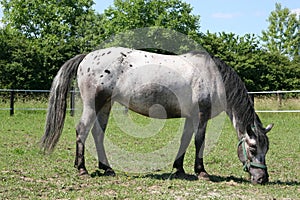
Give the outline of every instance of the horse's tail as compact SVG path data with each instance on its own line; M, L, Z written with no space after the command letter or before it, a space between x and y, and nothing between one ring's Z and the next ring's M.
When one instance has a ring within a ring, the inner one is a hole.
M67 95L70 89L71 83L76 74L79 65L86 55L82 54L76 56L65 63L61 68L53 81L50 93L48 108L44 134L41 140L41 149L45 152L52 152L57 143L58 142L63 129L66 112L67 102Z

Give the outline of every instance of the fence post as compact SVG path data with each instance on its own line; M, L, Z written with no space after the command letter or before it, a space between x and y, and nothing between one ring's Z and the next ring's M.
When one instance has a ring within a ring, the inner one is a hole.
M282 96L284 95L278 92L277 94L279 106L280 109L282 106Z
M10 116L13 116L14 114L14 99L15 91L13 90L11 90L10 95Z
M70 100L70 114L73 118L74 115L75 109L75 93L74 88L72 85L71 89L70 93L71 91Z
M253 102L254 105L254 94L249 94L251 99Z

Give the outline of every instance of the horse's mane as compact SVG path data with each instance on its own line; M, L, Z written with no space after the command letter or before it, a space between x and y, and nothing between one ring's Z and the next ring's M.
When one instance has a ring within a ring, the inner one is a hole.
M258 138L259 142L264 145L268 145L268 141L265 135L263 126L258 116L255 112L254 103L248 94L248 92L244 83L235 71L222 60L220 58L210 55L220 72L225 86L226 95L227 103L227 107L232 110L239 121L245 128L250 125L254 125L254 127L259 130L254 132Z
M246 88L245 85L236 72L223 61L217 57L211 55L211 57L219 70L221 74L223 81L226 93L226 96L228 108L232 110L236 114L238 118L244 125L248 125L249 123L254 121L255 113L254 108L254 104L250 97Z

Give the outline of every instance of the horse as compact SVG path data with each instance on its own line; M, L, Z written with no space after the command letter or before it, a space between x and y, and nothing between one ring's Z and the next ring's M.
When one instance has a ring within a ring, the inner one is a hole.
M263 184L267 182L269 177L265 158L269 147L269 141L267 135L274 125L270 124L265 128L255 111L253 102L249 95L243 82L233 69L220 59L204 51L194 51L179 55L165 55L127 48L119 47L112 47L93 51L87 54L80 54L70 59L61 67L53 81L50 94L44 134L41 140L41 150L51 153L58 142L63 129L67 104L67 95L73 79L77 74L77 81L83 105L83 111L79 122L76 127L76 147L75 166L79 175L88 174L85 164L85 141L91 129L97 152L99 169L104 171L105 175L114 176L115 172L111 167L108 161L103 144L105 132L113 103L118 102L134 112L147 116L160 119L179 118L185 118L183 131L178 152L173 165L176 170L175 175L184 175L185 171L183 167L185 153L194 133L195 152L194 171L198 178L209 179L209 175L204 167L203 154L205 143L205 134L208 120L224 111L229 117L237 133L238 140L237 155L243 165L243 169L249 173L253 184Z

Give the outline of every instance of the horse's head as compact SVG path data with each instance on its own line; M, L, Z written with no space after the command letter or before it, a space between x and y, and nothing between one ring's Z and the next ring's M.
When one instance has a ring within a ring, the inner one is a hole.
M239 141L238 148L238 156L240 160L243 164L243 169L251 175L251 182L256 185L257 183L262 184L268 182L268 177L269 177L266 164L265 157L267 152L269 148L269 143L268 138L266 134L272 129L273 125L272 123L265 128L263 128L260 123L258 126L250 125L247 127L245 136Z

